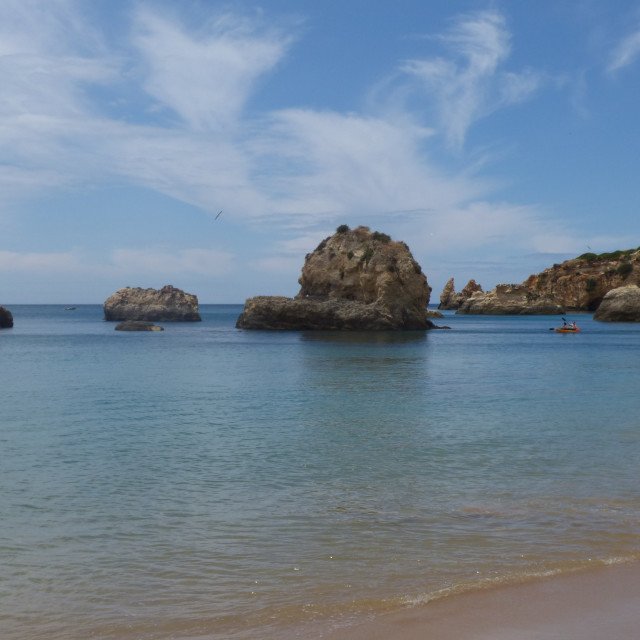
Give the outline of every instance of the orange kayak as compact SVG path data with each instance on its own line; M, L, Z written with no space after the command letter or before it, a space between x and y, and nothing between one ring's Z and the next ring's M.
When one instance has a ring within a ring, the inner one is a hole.
M577 333L581 331L579 328L571 329L566 329L556 328L555 331L559 333Z

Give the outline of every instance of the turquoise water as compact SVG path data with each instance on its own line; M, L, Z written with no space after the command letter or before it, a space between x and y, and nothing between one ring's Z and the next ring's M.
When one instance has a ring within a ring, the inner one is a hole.
M101 306L9 306L16 326L0 332L3 381L0 396L0 629L7 640L111 638L116 639L181 639L318 638L335 626L466 589L599 563L631 560L640 556L640 416L640 325L594 323L590 316L574 316L584 333L564 336L550 331L559 318L446 316L451 331L388 333L245 332L233 328L242 306L201 306L203 323L168 324L162 333L121 333L103 321Z

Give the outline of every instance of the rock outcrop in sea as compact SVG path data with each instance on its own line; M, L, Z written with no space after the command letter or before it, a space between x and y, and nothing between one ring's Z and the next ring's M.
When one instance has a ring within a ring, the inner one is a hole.
M438 308L444 310L455 310L459 308L461 304L470 298L475 293L483 293L482 287L473 279L469 280L466 286L458 293L455 292L454 282L454 278L451 278L446 284L440 296L440 302Z
M606 322L640 322L640 288L635 285L615 288L608 292L604 297L594 315L594 320Z
M361 226L352 230L343 224L334 235L323 240L313 252L307 255L299 281L301 288L295 298L276 296L260 296L247 299L243 312L238 319L236 327L246 329L325 330L421 330L435 328L426 316L431 290L424 274L405 243L394 241L387 235Z
M564 313L563 309L550 298L532 293L526 285L510 284L501 284L487 293L477 292L461 304L455 314L499 315L550 315Z
M120 323L116 325L115 330L122 331L164 331L163 327L156 325L151 322L147 321L132 320L128 320Z
M3 306L0 306L0 329L5 328L13 328L13 317L11 311Z
M185 292L170 285L166 285L162 289L158 290L151 288L145 289L128 287L121 289L108 298L103 305L105 320L110 321L141 320L154 322L159 321L168 322L191 321L200 321L197 296Z

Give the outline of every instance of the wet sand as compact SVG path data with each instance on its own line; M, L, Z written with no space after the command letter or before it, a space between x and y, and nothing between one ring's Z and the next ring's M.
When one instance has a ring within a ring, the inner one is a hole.
M640 626L640 562L632 565L616 565L587 570L565 575L539 579L522 584L489 589L434 601L424 606L380 617L374 621L339 631L327 636L328 640L594 640L628 640L638 637Z

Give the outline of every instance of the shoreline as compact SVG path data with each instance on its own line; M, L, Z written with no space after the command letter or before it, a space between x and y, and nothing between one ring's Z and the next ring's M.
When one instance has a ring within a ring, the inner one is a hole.
M640 561L631 563L594 567L567 574L538 578L514 585L498 586L445 598L398 612L382 615L371 621L335 630L325 636L326 640L423 640L430 638L441 640L557 640L561 638L578 638L582 640L627 640L634 637L640 624Z

